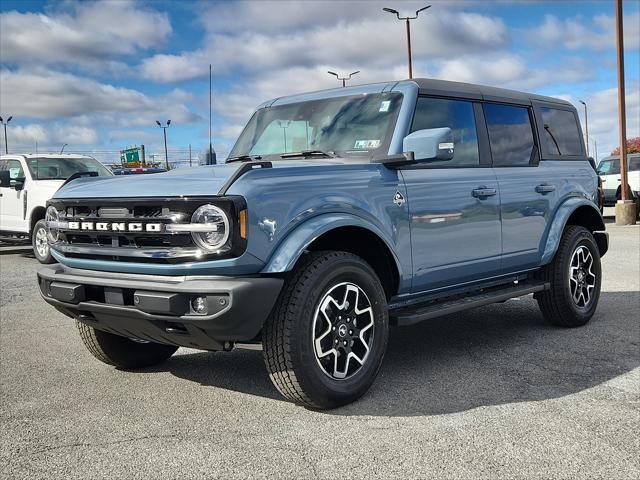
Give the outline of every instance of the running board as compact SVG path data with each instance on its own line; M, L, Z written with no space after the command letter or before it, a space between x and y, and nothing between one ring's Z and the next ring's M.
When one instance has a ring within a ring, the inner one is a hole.
M422 321L439 317L490 304L503 302L509 299L547 290L551 287L548 282L524 282L506 287L502 286L482 290L477 293L453 298L449 297L420 306L395 309L388 312L391 322L399 326L408 326Z

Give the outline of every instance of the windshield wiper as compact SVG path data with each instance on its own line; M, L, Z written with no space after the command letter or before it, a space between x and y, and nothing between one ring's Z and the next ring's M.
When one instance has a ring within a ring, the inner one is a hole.
M245 155L241 155L239 156L227 158L226 163L230 163L239 161L242 162L246 162L263 159L262 158L262 156L258 155L257 156Z
M308 158L318 156L316 157L334 158L336 155L319 150L302 150L304 151L284 153L279 156L284 159L289 158L294 158L299 157Z

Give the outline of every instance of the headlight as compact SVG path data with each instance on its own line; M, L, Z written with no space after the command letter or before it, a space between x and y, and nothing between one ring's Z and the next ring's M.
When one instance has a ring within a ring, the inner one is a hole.
M50 242L54 243L58 241L59 237L58 222L59 224L59 213L55 207L49 206L46 211L45 217L47 233L48 238Z
M219 250L227 242L230 233L229 220L223 210L211 204L207 204L199 207L192 215L191 223L202 224L207 227L207 231L199 232L193 232L192 237L196 245L206 251L210 252Z

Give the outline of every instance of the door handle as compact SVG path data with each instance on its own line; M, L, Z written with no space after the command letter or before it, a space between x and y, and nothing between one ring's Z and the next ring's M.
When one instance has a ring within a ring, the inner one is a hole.
M544 195L545 194L550 193L555 191L556 187L552 185L546 184L542 184L537 186L536 186L535 190L536 192Z
M492 196L496 195L497 193L496 189L484 187L478 187L472 191L472 195L477 198L482 199Z

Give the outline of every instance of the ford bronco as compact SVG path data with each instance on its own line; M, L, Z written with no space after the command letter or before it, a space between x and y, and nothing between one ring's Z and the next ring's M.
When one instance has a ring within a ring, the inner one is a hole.
M426 79L418 79L330 90L275 99L259 106L240 135L225 164L122 179L79 178L60 189L48 203L47 222L50 247L59 264L42 268L38 274L42 298L76 321L85 346L99 360L124 370L155 365L169 358L180 346L213 351L230 350L237 346L261 345L266 366L273 383L285 398L313 408L332 408L354 401L369 389L382 363L391 325L402 326L533 293L546 320L562 328L585 325L595 313L601 286L601 256L607 252L608 239L599 209L595 165L587 157L575 108L567 101L489 87Z

